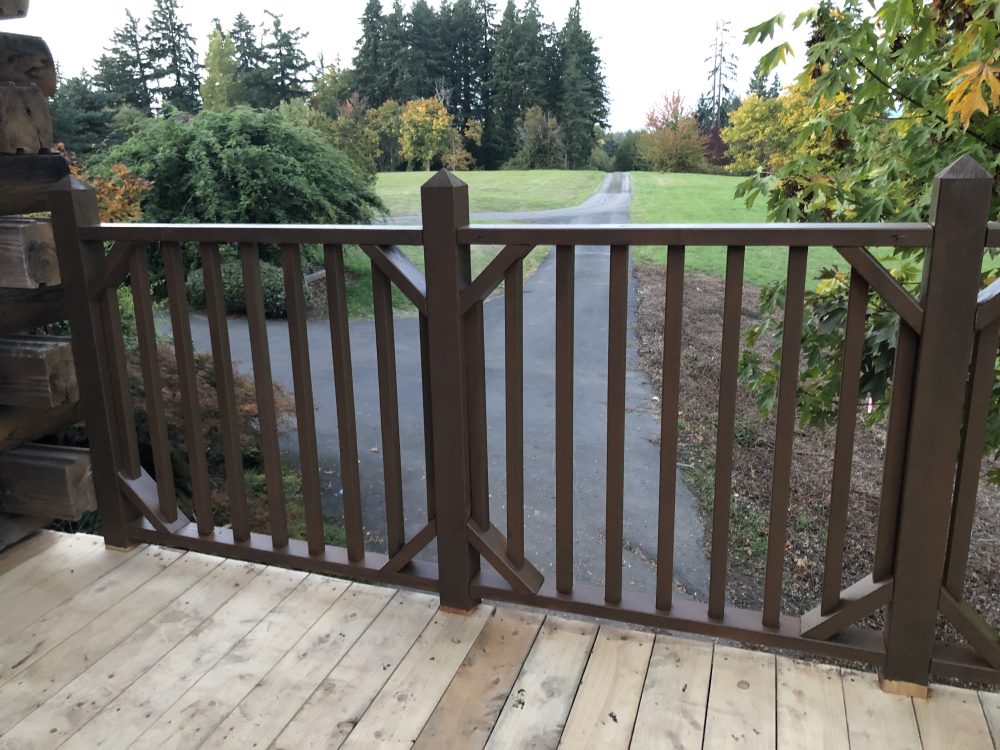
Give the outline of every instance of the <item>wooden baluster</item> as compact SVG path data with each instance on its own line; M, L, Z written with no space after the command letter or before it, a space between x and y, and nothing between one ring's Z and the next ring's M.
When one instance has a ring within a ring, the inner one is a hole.
M575 246L560 245L556 250L556 365L555 370L556 388L555 424L556 520L556 585L559 593L570 594L573 588L574 542L574 400Z
M628 283L629 251L627 246L613 246L611 249L609 307L607 454L606 536L605 599L609 603L617 603L621 601L622 585L624 507L625 415L627 339L628 333Z
M774 455L762 623L767 627L779 627L787 519L791 487L792 456L796 419L797 396L808 251L807 247L791 247L789 252L785 297Z
M516 567L524 564L524 418L523 395L524 388L523 355L523 260L518 260L505 272L504 297L505 323L505 390L506 412L506 472L507 502L507 556Z
M723 319L722 354L720 373L720 388L716 446L715 482L710 566L709 617L715 619L724 617L730 524L733 455L739 350L741 333L741 318L745 248L740 246L728 247Z

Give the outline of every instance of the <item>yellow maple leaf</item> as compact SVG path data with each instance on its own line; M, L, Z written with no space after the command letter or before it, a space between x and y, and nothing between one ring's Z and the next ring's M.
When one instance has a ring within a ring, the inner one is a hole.
M968 129L972 118L976 112L980 112L985 116L989 116L991 103L995 108L1000 106L1000 68L981 61L970 64L962 69L949 83L952 87L945 98L948 105L948 118L959 117L964 129ZM989 102L984 95L984 84L990 92Z

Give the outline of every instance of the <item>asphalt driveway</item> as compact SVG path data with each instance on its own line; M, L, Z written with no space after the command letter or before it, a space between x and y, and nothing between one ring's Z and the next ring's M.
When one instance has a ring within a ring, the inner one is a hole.
M584 246L577 249L576 270L575 490L575 575L578 580L600 585L604 577L604 536L609 248ZM554 254L550 254L524 286L524 329L525 547L528 558L548 577L554 575L554 543L555 269ZM648 379L637 367L634 335L629 334L627 383L624 587L635 591L652 591L655 585L656 527L659 473L659 424L655 416L659 408ZM371 549L383 547L385 530L375 334L372 320L357 320L350 324L365 527ZM400 317L395 321L406 525L408 534L423 527L426 504L418 328L415 317ZM343 511L329 326L326 321L310 321L308 327L325 511L336 518ZM486 359L491 505L493 520L502 530L505 518L504 445L503 298L498 296L485 304ZM626 223L629 218L631 187L628 175L609 175L595 194L580 206L552 211L476 216L481 219L543 223ZM677 590L697 596L708 589L708 565L701 544L703 531L695 500L678 476L675 567ZM286 323L272 320L268 327L274 378L291 392L292 379ZM234 317L230 322L233 362L241 372L251 373L249 338L245 321ZM196 349L210 352L209 328L204 316L192 315L192 328ZM294 429L282 441L286 462L298 460ZM629 303L633 319L636 296L633 283Z

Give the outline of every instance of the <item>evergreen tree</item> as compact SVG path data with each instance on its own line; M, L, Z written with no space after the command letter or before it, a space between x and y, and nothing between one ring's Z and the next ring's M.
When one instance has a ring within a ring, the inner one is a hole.
M608 106L601 61L591 34L582 27L579 0L575 1L558 39L561 77L558 118L563 130L569 168L582 168L588 164L591 152L596 143L595 126L606 125Z
M151 113L152 103L150 83L153 76L149 50L145 43L140 29L139 20L126 10L126 22L124 26L114 30L110 49L95 62L97 71L94 81L97 86L109 95L113 104L130 106L147 113Z
M770 84L768 83L767 76L757 69L754 73L748 88L748 95L755 95L762 99L774 99L781 95L781 89L779 77L775 74Z
M450 109L463 136L471 123L482 123L489 130L492 126L490 79L490 68L493 50L493 36L492 17L496 8L490 0L459 0L444 13L448 6L442 5L446 43L450 53L445 76L450 90ZM474 157L486 166L493 166L488 159L484 159L481 147L471 143Z
M94 86L94 80L84 72L67 80L60 80L56 92L51 101L50 110L54 137L57 142L62 142L67 149L82 157L96 150L107 142L114 129L112 122L114 116L112 95Z
M235 103L245 104L255 107L264 107L267 90L267 55L258 36L257 29L241 12L235 19L229 37L233 44L235 64L235 88L234 99Z
M151 89L153 94L159 98L161 105L169 104L183 111L193 112L199 107L199 67L193 38L190 33L189 26L179 19L179 0L155 0L155 6L146 29L154 84Z
M384 71L386 87L384 94L387 98L405 101L416 97L414 91L415 87L409 63L410 59L409 16L404 12L401 0L394 0L391 12L383 18L383 35L381 52L385 59Z
M269 84L265 107L275 107L282 102L305 96L306 72L312 67L312 63L305 55L300 46L306 35L299 28L287 29L282 25L282 16L266 11L273 21L267 34L264 49L267 63L266 70L266 79Z
M446 53L442 36L442 26L438 15L425 0L414 0L408 19L409 31L409 48L407 54L407 65L409 73L409 98L425 98L433 96L436 90L436 83L441 80L444 73Z
M200 90L204 109L212 111L222 111L236 105L237 88L235 48L232 40L216 28L211 35L205 61L205 77Z
M388 98L386 61L383 51L385 32L381 0L369 0L361 17L362 35L357 44L357 51L354 60L354 67L358 91L374 106L378 106Z

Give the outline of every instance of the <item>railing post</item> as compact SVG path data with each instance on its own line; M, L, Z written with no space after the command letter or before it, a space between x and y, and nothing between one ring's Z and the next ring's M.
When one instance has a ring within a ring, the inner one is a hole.
M433 445L433 465L436 482L437 543L441 607L468 612L479 602L472 594L470 584L479 571L479 559L469 543L467 529L471 514L468 420L465 387L463 328L459 307L459 294L471 282L470 248L457 244L456 229L469 223L468 186L443 169L421 188L428 327L428 343Z
M119 318L108 306L117 303L114 288L105 294L95 295L93 286L104 277L105 253L102 242L81 242L78 227L99 224L99 214L96 195L93 189L80 179L70 176L62 180L50 193L53 229L71 331L72 345L87 431L96 497L106 545L123 549L130 544L127 526L139 513L124 501L119 484L119 471L131 476L138 474L138 457L129 448L133 436L122 435L123 422L131 422L131 403L115 403L124 397L122 383L123 362L119 361L108 328L110 322Z
M974 337L975 316L993 179L975 160L966 155L936 176L932 203L933 241L924 261L921 299L924 310L924 321L918 350L902 489L894 570L894 588L885 631L886 658L881 675L884 690L919 697L926 696L946 556L951 504L962 425L964 400Z

